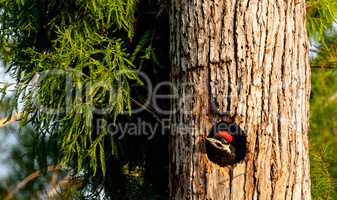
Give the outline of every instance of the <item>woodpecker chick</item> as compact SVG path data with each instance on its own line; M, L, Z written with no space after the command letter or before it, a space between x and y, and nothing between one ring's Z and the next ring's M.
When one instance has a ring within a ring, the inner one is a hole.
M231 144L222 142L222 141L215 138L206 138L206 149L208 153L208 158L212 161L220 165L221 166L223 166L234 163L236 159L235 149Z

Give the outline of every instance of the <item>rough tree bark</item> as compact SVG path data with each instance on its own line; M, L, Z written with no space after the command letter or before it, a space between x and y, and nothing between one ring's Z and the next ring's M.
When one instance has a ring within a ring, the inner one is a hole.
M310 69L308 59L308 42L306 29L305 0L172 0L170 11L170 50L172 66L172 81L175 87L173 92L178 95L171 105L176 111L172 116L172 128L170 138L170 198L178 200L189 199L212 200L227 199L237 200L246 199L268 200L273 199L310 199L310 189L308 147L307 135L310 85ZM247 134L247 154L244 161L232 166L221 167L209 161L205 152L204 139L214 120L210 110L210 96L215 96L221 109L233 115L237 114L236 122Z

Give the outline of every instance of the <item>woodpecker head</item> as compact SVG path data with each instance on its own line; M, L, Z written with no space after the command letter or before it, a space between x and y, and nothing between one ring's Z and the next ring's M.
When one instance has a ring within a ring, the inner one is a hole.
M209 159L214 162L220 165L220 166L224 166L229 164L233 164L235 162L236 158L235 149L231 144L222 142L223 141L213 138L206 138L206 148L208 156Z
M207 138L205 142L206 146L206 151L209 159L213 162L218 164L222 166L234 164L244 158L246 150L246 144L245 135L238 132L234 129L240 130L237 125L232 125L222 121L212 127Z

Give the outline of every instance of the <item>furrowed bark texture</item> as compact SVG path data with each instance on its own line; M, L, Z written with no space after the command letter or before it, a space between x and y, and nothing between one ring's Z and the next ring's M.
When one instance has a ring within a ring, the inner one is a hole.
M170 139L170 198L178 200L190 199L211 200L226 199L236 200L251 199L267 200L274 199L310 199L310 187L307 130L308 132L308 117L310 85L310 69L308 59L308 41L307 37L304 0L172 0L170 11L170 50L172 66L172 81L175 87L172 92L178 96L172 103L175 112L172 116L172 127ZM215 96L220 109L236 116L236 121L247 136L247 154L244 161L232 166L221 167L209 161L205 152L204 140L214 121L210 108L210 96Z

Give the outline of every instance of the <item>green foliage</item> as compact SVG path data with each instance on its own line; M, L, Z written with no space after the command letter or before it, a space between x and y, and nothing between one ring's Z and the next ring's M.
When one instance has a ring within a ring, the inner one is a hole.
M315 67L312 71L312 90L311 101L310 140L310 160L311 170L312 192L313 199L330 199L332 200L337 198L337 169L336 171L337 162L335 158L337 153L336 144L337 146L337 67L337 62L336 58L337 54L337 35L335 31L329 31L324 33L324 41L320 45L311 61L311 65Z
M321 68L333 68L337 69L337 32L333 31L328 34L326 34L325 38L326 44L320 46L318 51L315 52L316 54L314 58L313 58L311 62L312 66L318 67Z
M325 40L325 35L327 31L332 29L332 25L335 21L336 23L337 9L337 1L333 0L308 0L307 2L306 0L307 8L307 27L310 38L311 36L317 42L324 42Z
M336 147L337 143L337 84L336 86L337 78L337 70L332 70L317 69L313 70L312 79L311 117L310 144L310 151L312 190L313 199L330 199L332 200L337 198L337 169L336 171L337 162L336 157L337 151Z
M41 137L50 136L61 138L62 163L75 165L78 171L84 168L83 161L90 161L90 168L96 173L98 166L105 173L106 141L111 141L111 148L112 156L117 156L118 152L112 137L106 134L105 128L94 129L95 116L114 122L119 115L131 110L130 95L131 84L142 84L135 71L137 63L146 58L147 51L148 37L142 37L138 45L132 42L134 34L133 28L136 4L135 0L122 1L118 0L78 0L74 1L38 0L22 0L18 1L0 0L0 27L1 57L6 63L17 82L14 91L14 97L11 103L14 110L18 110L18 105L23 103L23 126L30 121ZM99 110L98 115L94 110Z
M311 138L311 160L310 158L311 166L311 173L312 191L312 195L313 199L324 200L322 199L328 200L332 200L336 199L337 195L337 181L335 173L332 172L337 164L335 158L337 152L335 147L337 142L332 140L328 142L325 142L324 145L319 143L313 138Z

